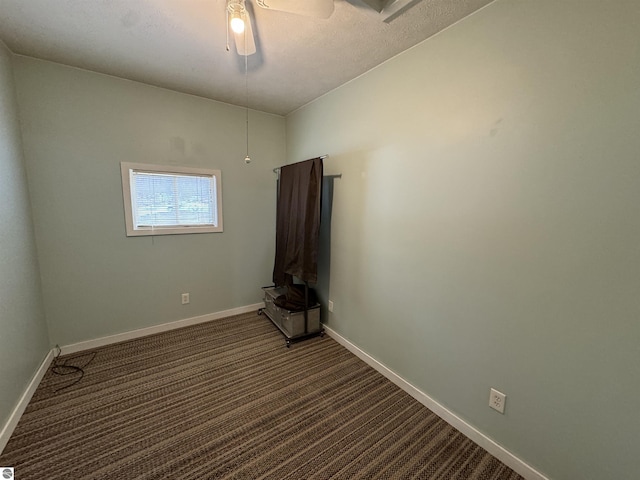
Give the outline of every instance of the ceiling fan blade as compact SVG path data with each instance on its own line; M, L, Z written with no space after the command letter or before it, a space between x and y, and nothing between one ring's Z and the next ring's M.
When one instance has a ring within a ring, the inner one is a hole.
M329 18L334 10L334 0L256 0L256 2L260 7L268 9L282 11L295 14L319 18Z
M256 52L256 48L255 41L251 25L251 19L246 11L243 15L245 25L245 29L243 33L238 33L234 32L234 37L237 51L239 55L246 56L254 54Z

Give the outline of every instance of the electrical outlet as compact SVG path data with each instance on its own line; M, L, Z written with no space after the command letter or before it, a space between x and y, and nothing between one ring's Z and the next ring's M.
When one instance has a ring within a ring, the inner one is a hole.
M183 305L189 304L190 302L190 297L189 293L183 293L181 297L181 301Z
M500 413L504 414L505 405L506 399L506 395L492 388L490 389L489 406Z
M334 304L333 301L329 300L328 303L328 311L332 313L333 311Z

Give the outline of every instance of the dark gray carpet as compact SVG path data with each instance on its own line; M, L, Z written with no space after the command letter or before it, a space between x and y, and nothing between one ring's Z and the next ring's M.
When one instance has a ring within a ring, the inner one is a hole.
M82 380L70 388L54 391L72 382L77 374L58 376L48 371L0 458L0 465L15 466L17 480L181 479L438 479L519 480L523 479L330 338L314 338L285 348L283 337L265 317L251 313L100 348ZM81 365L91 357L74 355L69 364Z

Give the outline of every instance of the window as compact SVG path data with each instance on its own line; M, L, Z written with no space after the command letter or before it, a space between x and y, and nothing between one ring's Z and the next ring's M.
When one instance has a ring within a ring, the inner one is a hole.
M221 196L221 174L219 170L214 170L174 166L163 166L122 162L121 167L127 236L223 232Z

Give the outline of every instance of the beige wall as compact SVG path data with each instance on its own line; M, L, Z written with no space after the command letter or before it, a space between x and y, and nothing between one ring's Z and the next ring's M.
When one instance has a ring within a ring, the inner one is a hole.
M0 432L39 366L49 351L48 334L43 309L35 241L24 164L12 63L12 55L2 42L0 42L0 339ZM0 450L4 447L0 438Z
M330 241L325 245L323 270L330 274L320 294L335 303L328 325L516 455L554 480L637 479L640 458L637 454L640 339L640 93L640 2L500 0L434 37L287 117L287 155L290 163L328 152L325 173L343 175L335 180ZM507 394L505 416L487 407L490 386Z
M270 282L274 248L275 180L272 168L285 162L284 118L257 112L250 112L252 165L245 166L245 109L133 82L24 57L17 57L16 72L24 141L43 285L44 302L52 341L63 345L257 303L261 297L260 287ZM224 233L126 238L120 170L120 161L205 167L222 170ZM181 293L190 293L190 305L181 306Z

